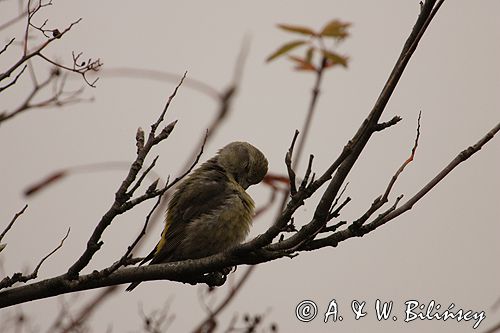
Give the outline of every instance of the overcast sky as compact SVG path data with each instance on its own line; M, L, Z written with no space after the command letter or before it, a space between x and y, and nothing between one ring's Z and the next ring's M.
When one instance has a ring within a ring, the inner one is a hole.
M305 152L315 154L314 170L320 173L328 167L372 107L420 11L418 1L227 1L142 2L54 0L54 5L41 11L37 23L48 17L48 25L61 29L76 19L83 18L65 37L47 49L46 55L70 65L71 51L84 52L85 57L101 58L106 70L120 67L150 69L187 75L221 90L230 84L236 59L245 38L251 42L240 88L231 114L204 153L204 161L229 142L240 139L252 143L266 153L271 173L286 174L284 157L295 128L302 128L314 81L313 74L295 72L285 58L266 65L265 58L280 45L295 37L276 28L277 23L292 23L318 29L333 18L351 22L351 36L337 48L340 53L350 55L349 68L326 72ZM500 296L499 236L500 142L496 137L481 151L459 167L405 215L362 238L345 241L338 246L260 265L222 318L221 329L236 314L266 314L267 322L276 322L281 332L329 332L336 328L344 332L471 332L473 322L435 321L403 322L405 300L415 300L427 304L433 299L445 309L453 302L456 308L487 313L478 331L500 322L500 309L491 308ZM34 267L40 258L57 245L69 226L72 230L64 248L44 264L39 278L58 276L82 253L91 231L114 199L114 194L127 170L122 169L76 174L28 200L21 195L26 186L60 168L97 162L133 160L135 152L135 132L139 126L146 128L156 118L175 85L167 81L108 76L103 73L95 89L87 88L85 94L96 101L55 109L30 111L0 126L1 163L0 184L0 230L26 202L29 208L3 241L8 244L0 259L7 274ZM394 189L390 203L401 193L410 198L464 148L474 143L500 121L500 85L499 2L454 0L445 2L423 38L384 113L384 121L398 115L404 119L399 125L375 135L350 174L347 194L353 199L340 218L350 221L359 217L385 188L395 170L407 158L414 140L418 112L422 111L421 139L415 161L405 170ZM169 300L176 318L170 331L184 331L194 327L204 314L198 295L203 288L168 282L144 283L132 293L119 292L88 320L96 333L112 327L114 332L138 332L141 327L139 303L146 313L161 307ZM179 120L172 136L155 151L160 157L156 172L164 178L179 172L218 108L213 99L187 86L182 86L167 116L168 121ZM149 204L117 219L104 235L105 245L85 271L104 268L119 257L142 227ZM46 328L53 320L62 300L53 298L21 305L36 327ZM25 75L16 87L0 95L0 111L18 105L30 87L29 75ZM305 298L318 303L319 316L309 324L297 321L294 308ZM398 321L377 322L374 312L375 300L393 301ZM322 317L330 300L336 299L344 321L323 323ZM368 316L356 322L349 307L352 300L367 301ZM317 195L296 213L296 224L308 222L318 199ZM0 2L1 23L15 16L18 10L17 1ZM160 222L149 230L145 247L136 255L144 255L156 244L161 228ZM277 208L255 221L252 237L267 229ZM264 204L270 192L265 186L255 186L248 190L258 204ZM64 296L76 311L95 292ZM13 36L22 39L23 21L0 34L2 44ZM0 57L1 69L17 59L20 49L13 48ZM1 311L0 318L7 318L18 310L14 308ZM220 300L232 283L228 283L216 293ZM83 84L77 76L69 84L75 88ZM237 279L246 268L241 266L234 275ZM297 170L301 173L305 170L305 158ZM44 63L36 62L44 76Z

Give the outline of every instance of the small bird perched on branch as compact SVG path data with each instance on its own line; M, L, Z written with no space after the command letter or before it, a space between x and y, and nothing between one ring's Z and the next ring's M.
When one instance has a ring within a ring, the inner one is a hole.
M151 260L150 264L162 263L206 257L223 251L242 242L249 232L254 212L254 202L245 190L251 185L259 183L267 173L268 161L259 149L246 142L232 142L224 147L212 158L204 163L186 178L177 188L168 206L164 230L161 235L161 239L151 253L142 261L141 265ZM131 292L140 282L134 282L126 290Z

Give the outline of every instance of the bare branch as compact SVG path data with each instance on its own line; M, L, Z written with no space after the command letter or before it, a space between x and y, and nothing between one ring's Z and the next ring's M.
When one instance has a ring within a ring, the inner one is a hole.
M26 64L21 70L15 77L11 82L6 85L2 87L0 87L0 93L6 89L14 85L25 70L27 66Z
M0 123L10 119L28 110L36 108L57 107L82 102L92 101L92 99L84 99L79 97L83 92L83 88L73 91L65 91L66 79L66 75L61 76L58 70L53 70L48 78L40 83L39 84L34 76L33 77L34 87L21 105L19 105L14 111L0 113ZM50 97L38 102L33 103L34 98L52 84L57 87Z
M0 289L10 287L14 284L18 282L27 282L36 278L37 278L39 269L40 269L44 261L46 260L62 247L70 232L70 227L66 234L63 238L58 246L48 254L40 260L40 261L32 273L27 275L23 275L22 273L16 273L11 277L6 277L0 281Z
M346 190L349 184L349 182L347 182L342 190L333 203L330 209L330 211L334 211L333 210L338 203L341 197L342 197ZM350 198L349 199L350 201Z
M95 60L89 59L86 63L85 61L78 63L79 57L83 54L81 53L75 56L74 52L72 53L73 59L73 67L68 67L48 58L40 52L37 55L49 63L59 68L66 70L66 71L76 73L82 76L83 80L85 81L87 85L93 88L97 87L95 86L96 82L100 79L98 77L92 81L89 81L87 74L90 72L97 72L103 65L99 59Z
M347 224L347 221L341 221L331 226L326 226L319 232L322 233L331 233L337 231L339 227L340 227Z
M153 161L150 165L142 174L133 187L127 194L128 196L132 197L132 196L134 193L140 186L142 182L148 174L154 167L159 157L158 154L153 160Z
M296 176L294 171L292 167L292 159L293 151L299 132L300 131L296 130L290 146L285 158L285 161L287 168L289 178L290 188L290 193L293 197L297 192L296 183Z
M280 250L289 251L296 248L318 233L326 224L332 204L342 184L360 155L371 136L375 131L375 127L413 52L414 48L409 51L407 45L412 45L420 39L428 25L427 21L433 10L436 1L428 0L425 4L395 66L374 107L355 135L344 147L341 153L324 174L303 191L299 191L290 201L271 227L264 233L258 236L253 240L242 245L239 250L243 252L250 251L266 246L269 250L276 251ZM330 179L332 179L316 208L313 219L296 233L288 239L275 244L269 245L291 218L296 210L321 186ZM333 178L331 176L336 172Z
M234 298L238 292L242 287L248 279L253 271L255 270L256 266L250 266L244 271L243 275L235 285L231 288L226 296L222 302L220 302L218 306L212 312L211 310L206 319L201 322L193 331L193 333L197 333L208 332L207 328L211 327L214 323L216 321L216 317L223 311Z
M375 212L380 208L388 201L388 197L391 191L399 176L404 170L407 165L413 161L418 146L418 142L420 135L420 128L421 112L419 112L419 116L417 122L416 137L409 158L400 166L396 172L392 177L384 193L380 196L376 198L373 202L371 206L360 218L353 222L350 228L358 228L366 222L371 216Z
M8 47L14 42L15 38L12 38L4 47L1 51L0 49L0 55L7 50Z
M462 151L440 172L426 185L405 203L398 208L396 208L402 196L398 197L394 205L371 222L363 225L359 228L348 228L344 230L338 231L328 237L321 239L312 241L300 249L302 250L313 250L327 246L336 246L341 242L353 237L360 237L376 229L399 216L410 209L452 171L460 164L467 160L471 156L477 152L500 131L500 123L499 123L475 144Z
M499 123L475 144L462 151L435 177L428 183L424 187L405 203L397 209L392 212L379 221L374 221L363 227L363 232L368 232L375 229L391 220L392 220L410 209L442 180L454 169L460 164L477 152L500 131L500 123Z
M286 163L289 167L289 180L293 179L294 193L285 208L267 231L250 241L225 252L201 259L137 267L125 267L109 272L109 268L86 275L80 275L81 270L88 265L93 256L102 246L101 235L115 216L150 198L161 196L172 184L157 190L157 183L153 183L144 195L132 198L134 191L139 187L141 180L139 174L143 167L146 156L152 147L167 137L175 126L175 122L167 126L156 136L156 131L165 116L168 107L179 86L175 90L157 121L152 126L146 142L143 135L137 134L137 158L130 168L129 173L116 193L113 205L100 221L88 243L86 250L65 275L0 292L0 308L30 300L39 299L70 292L132 282L163 279L191 283L206 283L212 285L219 285L225 282L225 276L212 274L224 268L244 264L253 265L285 257L295 257L298 251L305 251L330 246L336 246L341 242L354 237L359 237L374 230L408 210L458 165L475 153L500 130L500 123L477 143L460 153L450 164L408 201L398 208L402 196L397 197L393 205L369 223L365 223L387 200L398 177L414 157L420 133L420 121L418 122L416 139L410 156L396 172L382 195L376 199L368 211L350 227L337 230L347 222L341 221L331 226L326 225L333 218L339 216L341 209L350 201L349 197L338 205L345 189L341 191L342 185L373 134L398 122L399 116L387 122L380 123L381 116L411 56L423 34L443 1L427 0L422 6L422 10L397 62L372 110L337 158L317 180L308 180L312 167L312 157L310 157L306 178L298 189L296 188L291 149ZM288 238L273 243L276 237L293 227L293 216L297 209L321 187L328 181L328 185L310 221ZM323 232L331 232L329 236L319 239L315 239L318 234ZM155 207L149 214L143 227L144 232ZM214 316L210 315L207 323L213 324ZM129 249L125 259L130 255ZM136 241L130 247L135 247Z
M437 10L434 10L436 0L426 0L423 6L422 10L412 31L409 36L401 53L389 77L372 110L354 136L346 146L337 161L340 161L337 166L335 161L328 171L335 167L336 172L322 196L317 206L312 220L294 235L278 244L274 244L269 248L276 249L294 248L323 228L326 222L331 205L342 185L374 132L377 124L386 106L418 43L427 27L430 22L430 18L434 15ZM319 188L322 184L320 181L326 181L324 177L330 180L331 174L326 173L314 183L310 185L310 189L315 187L316 182ZM282 214L280 223L285 223L282 218L288 218L292 214L286 215ZM269 240L267 235L264 240Z
M316 78L314 86L312 90L312 95L309 106L307 115L303 127L301 131L302 134L301 139L298 144L294 167L299 163L311 125L320 91L321 83L324 71L326 67L327 62L327 58L323 56L321 63L319 67L316 72Z
M332 209L336 206L332 206L332 208L327 219L327 221L329 221L334 218L336 218L340 216L340 211L351 201L351 197L347 197L340 206L335 209Z
M145 222L141 231L132 244L128 246L127 250L124 255L120 259L120 260L111 266L107 269L108 275L115 271L119 268L125 265L130 258L130 255L143 236L145 236L148 225L152 215L159 205L162 199L161 195L157 197L157 201L148 214L146 218Z
M28 10L25 10L19 14L15 17L4 23L0 25L0 31L5 29L10 26L16 23L26 17L27 11Z
M161 310L153 310L150 314L146 315L141 306L141 316L143 321L144 333L156 333L167 332L169 328L173 322L175 318L175 314L169 314L171 302L169 298Z
M303 191L308 185L309 178L312 170L312 166L314 158L314 155L310 153L308 165L303 179L300 186L300 190ZM314 180L314 173L311 179L311 184Z
M145 158L153 147L162 141L168 138L176 123L175 121L166 126L157 136L155 133L157 128L163 120L170 104L183 80L182 78L173 93L169 98L165 107L155 123L151 125L151 129L149 133L148 138L142 149L138 149L135 161L131 164L128 175L125 178L115 194L115 199L112 205L109 209L103 216L97 225L87 243L87 248L77 261L68 269L66 276L70 279L76 279L80 271L87 266L93 256L101 247L103 243L100 239L105 230L111 223L116 216L130 209L143 201L162 195L167 189L175 183L168 185L163 189L149 192L135 199L131 200L131 196L128 192L129 188L135 180L140 170L142 169Z
M28 206L27 204L17 213L16 213L10 222L4 230L0 235L0 243L2 240L10 229L11 229L14 224L19 217L20 216L24 213ZM0 250L1 251L3 248L0 249Z
M398 116L394 116L391 120L387 121L388 122L378 123L379 124L375 125L374 130L378 132L379 131L381 131L387 128L396 125L400 120L401 122L402 118Z
M118 286L113 286L106 288L94 298L85 305L75 317L71 319L71 322L60 330L60 333L68 333L75 332L75 329L81 326L96 309L98 304L102 302L102 301L116 290L118 289Z
M47 40L40 45L33 51L29 52L26 50L25 54L13 65L3 73L0 73L0 82L7 78L11 76L14 71L26 62L35 56L39 56L44 49L54 41L57 39L59 39L69 31L70 31L72 27L80 22L81 18L76 21L72 23L65 29L56 37L51 38ZM27 36L25 42L27 43Z
M164 119L164 117L169 107L179 88L182 84L187 75L187 71L186 71L178 84L175 88L173 92L169 97L165 106L164 109L155 123L151 125L151 130L149 134L150 138L155 136L155 132L157 128Z

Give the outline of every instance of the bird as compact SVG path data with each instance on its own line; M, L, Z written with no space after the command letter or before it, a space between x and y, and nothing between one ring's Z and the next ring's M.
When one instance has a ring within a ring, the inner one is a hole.
M149 265L206 257L226 250L243 242L250 230L255 207L254 201L246 191L249 186L260 183L268 172L268 161L262 152L248 142L235 141L226 145L213 157L204 163L184 179L177 187L171 199L168 204L164 227L159 241L153 250L141 261L140 266L150 261ZM132 291L141 282L134 282L128 286L127 291Z

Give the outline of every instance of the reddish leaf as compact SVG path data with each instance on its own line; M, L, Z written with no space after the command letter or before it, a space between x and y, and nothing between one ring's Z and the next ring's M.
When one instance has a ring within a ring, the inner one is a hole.
M307 27L298 26L292 25L283 24L279 24L278 27L283 30L295 33L303 34L313 36L317 35L316 34L313 30Z
M308 41L298 40L297 41L293 41L285 44L283 45L279 48L266 59L266 62L269 62L285 54L293 49L306 43Z
M348 63L348 57L339 55L339 54L325 50L322 50L323 55L327 58L328 62L326 67L331 67L336 65L340 65L344 67L347 67Z
M306 59L303 59L298 57L292 56L288 56L289 59L295 63L296 63L297 66L295 68L296 70L309 71L317 71L316 67L312 64L306 61Z
M280 183L285 185L289 185L289 178L283 175L269 173L264 177L263 182L267 184L275 186L274 185L274 183Z
M329 23L325 25L320 34L322 36L332 37L340 39L346 38L349 34L347 31L347 29L351 24L352 23L342 22L338 20L333 20L329 22Z

